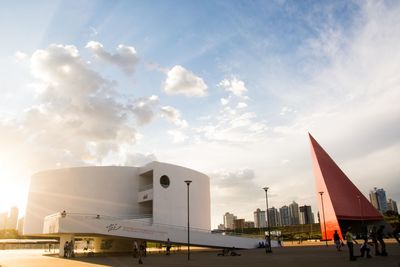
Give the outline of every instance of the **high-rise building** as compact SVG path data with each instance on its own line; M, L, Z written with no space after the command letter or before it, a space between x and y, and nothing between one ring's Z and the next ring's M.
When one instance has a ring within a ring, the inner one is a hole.
M17 228L18 234L22 235L23 234L24 218L25 217L21 217L20 219L19 217L17 224Z
M296 225L300 224L299 215L299 208L298 204L294 201L289 205L289 215L290 225Z
M379 189L375 187L374 190L371 190L369 196L370 196L370 200L373 206L382 213L386 212L388 210L387 203L386 194L385 190L381 188Z
M255 228L265 228L267 226L266 221L265 211L262 211L258 208L254 213L254 220Z
M226 229L230 229L233 230L234 228L234 221L237 217L232 214L228 212L227 211L223 217L225 230Z
M3 212L5 213L0 213L0 230L2 230L6 229L6 226L8 214L7 212Z
M387 206L388 210L394 211L394 212L398 213L398 209L396 201L395 201L390 198L388 200Z
M234 222L234 228L235 230L239 230L245 228L245 220L243 219L235 219Z
M374 193L375 192L371 190L369 194L370 201L373 206L378 210L379 210L379 206L377 198L377 195Z
M245 228L255 228L255 223L251 221L245 221Z
M9 229L17 229L18 215L18 208L16 206L12 206L14 207L11 207L8 218L7 217L7 221L6 228Z
M285 206L282 206L279 210L281 221L281 225L284 226L290 225L289 211L289 207L287 205L283 205Z
M314 216L312 212L311 206L305 205L299 207L300 215L300 224L310 224L314 223Z
M268 219L270 220L269 225L271 227L275 227L280 226L280 218L279 211L274 207L268 209L268 214L267 221Z

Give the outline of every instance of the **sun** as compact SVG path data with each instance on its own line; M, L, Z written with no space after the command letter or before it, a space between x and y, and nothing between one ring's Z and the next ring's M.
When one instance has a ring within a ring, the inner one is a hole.
M14 164L4 164L8 162L0 158L0 213L7 212L13 206L17 206L21 215L24 212L28 193L29 183L29 176L27 177L19 170L12 165Z

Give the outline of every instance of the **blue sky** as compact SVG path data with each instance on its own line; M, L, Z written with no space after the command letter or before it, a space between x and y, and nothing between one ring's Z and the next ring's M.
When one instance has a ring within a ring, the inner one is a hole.
M49 168L86 165L140 165L153 159L185 166L204 172L211 177L212 209L212 223L214 227L221 222L223 213L232 212L239 217L251 220L253 211L264 206L263 186L271 187L271 205L279 207L294 200L301 204L312 204L314 209L316 197L307 136L309 130L365 195L375 186L384 187L389 197L400 201L398 156L400 146L398 101L399 97L400 43L400 4L396 1L282 1L15 1L2 4L0 11L0 34L3 38L0 53L0 83L3 96L0 100L0 143L3 148L0 153L2 181L0 211L15 203L24 211L30 175L36 171Z

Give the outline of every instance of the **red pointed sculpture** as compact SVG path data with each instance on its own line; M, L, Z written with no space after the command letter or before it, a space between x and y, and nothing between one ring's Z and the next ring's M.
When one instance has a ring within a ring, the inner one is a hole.
M334 230L338 230L339 236L349 225L362 231L362 227L366 227L367 225L377 221L382 221L383 217L372 205L324 150L309 133L314 173L316 180L317 197L319 206L322 238L333 239ZM322 192L324 210L322 210L321 192ZM326 233L324 226L326 225ZM325 224L324 219L325 216Z

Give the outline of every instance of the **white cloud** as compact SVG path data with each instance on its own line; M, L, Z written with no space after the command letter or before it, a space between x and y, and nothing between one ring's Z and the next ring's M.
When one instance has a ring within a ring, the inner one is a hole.
M268 128L265 123L258 120L256 114L253 112L247 112L243 111L243 108L237 109L233 109L228 106L224 106L217 115L208 118L204 121L206 124L196 128L196 131L201 134L206 140L224 142L234 144L241 143L256 142L264 137Z
M156 107L158 104L159 100L157 96L153 95L148 98L141 98L133 100L134 101L130 104L132 112L135 116L138 125L144 125L150 123L155 116L155 111Z
M229 103L229 99L223 98L221 98L220 101L223 106L225 106Z
M103 44L95 41L91 41L87 43L86 48L90 49L93 54L100 59L111 64L115 65L123 70L126 74L133 74L134 71L139 59L138 58L135 48L131 46L127 46L123 44L118 45L117 49L115 54L112 54L104 50Z
M236 108L240 109L245 108L248 106L247 104L243 102L239 102L236 107Z
M261 191L259 186L255 182L255 172L251 169L246 168L242 169L235 169L231 171L222 170L209 173L211 180L211 201L213 204L213 220L221 221L222 217L225 212L232 212L239 218L244 218L253 221L252 215L252 211L256 210L257 206L257 203L265 203L259 199L263 199L264 195ZM264 206L259 206L259 208L264 208ZM255 192L260 192L259 194L255 194Z
M65 100L77 104L82 104L81 100L88 98L90 94L94 93L104 87L109 87L110 85L108 81L104 79L97 73L90 69L80 57L77 48L71 45L65 45L51 44L46 50L38 50L34 52L31 58L31 67L32 73L42 84L46 88L43 96L43 101L52 101L50 102Z
M92 70L80 56L77 48L73 45L51 44L45 49L38 50L33 53L30 60L31 70L37 81L36 83L42 90L34 89L37 95L36 104L26 109L19 119L6 124L2 121L1 126L15 134L4 136L1 140L3 148L3 142L18 147L17 156L22 165L34 170L58 166L83 165L90 163L101 162L108 154L117 152L122 144L135 144L138 135L135 129L128 125L129 112L126 107L115 98L114 84Z
M176 125L177 126L182 128L186 128L188 125L186 121L182 119L181 118L181 113L176 108L169 106L165 106L160 109L161 116L165 118Z
M188 138L182 131L176 130L169 130L168 133L170 135L173 137L173 143L178 144L178 143L182 143Z
M288 114L290 113L297 112L295 111L291 108L286 106L285 106L283 107L282 108L280 114L281 115L283 116Z
M357 187L365 194L374 186L383 187L392 198L400 200L400 190L398 184L400 169L398 158L400 143L400 106L397 102L400 97L400 49L400 28L393 25L400 25L400 5L381 1L362 4L356 20L344 30L334 26L330 33L321 34L311 43L308 39L306 43L313 48L318 43L318 54L310 48L304 58L314 58L311 62L300 65L306 78L292 86L292 90L287 91L286 85L277 86L274 94L264 101L255 100L257 104L262 105L276 101L278 107L284 107L275 114L288 115L294 113L298 116L271 116L267 117L271 131L267 131L265 123L256 118L255 113L243 111L228 105L222 106L220 112L203 120L205 124L198 128L199 133L206 137L196 144L186 147L184 151L175 151L174 158L181 158L190 153L192 157L186 160L180 160L186 163L197 162L198 166L209 171L212 180L213 226L221 222L223 213L230 211L241 217L251 218L251 211L266 202L261 187L268 185L275 196L270 198L270 206L279 207L294 200L300 204L311 204L316 214L316 204L315 180L312 169L309 143L307 134L309 130ZM222 175L215 176L211 171L225 165L234 173L237 166L246 166L258 174L251 180L243 178L243 185L224 191L224 180L229 184L241 183L239 179L229 179ZM287 75L283 75L282 81L290 81L292 77L292 66L280 66ZM236 201L235 197L243 195L253 197L248 201L254 204L243 207L241 201ZM260 134L253 136L248 127L253 124L260 126ZM209 155L213 155L219 161L208 162ZM224 88L231 86L227 80L219 85ZM328 23L341 24L342 20ZM247 191L246 181L252 189Z
M99 32L95 29L97 28L91 27L90 28L90 35L93 36L97 36Z
M167 77L165 83L165 87L164 89L167 94L182 94L186 96L191 97L195 96L198 97L205 96L207 93L207 86L203 80L203 79L197 76L190 71L186 69L179 65L176 65L167 72Z
M126 155L125 164L127 166L142 166L153 161L157 161L157 159L155 155L153 154L147 154L135 153L131 153Z
M15 57L17 61L21 61L27 58L29 56L25 53L20 51L16 51L18 52L15 52Z
M248 91L243 81L239 80L235 77L233 77L233 78L229 80L227 79L222 80L218 85L220 87L221 87L227 91L231 92L232 93L236 96L243 96Z

